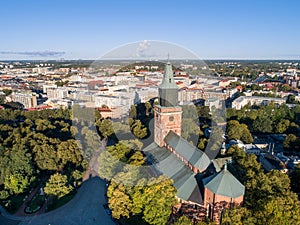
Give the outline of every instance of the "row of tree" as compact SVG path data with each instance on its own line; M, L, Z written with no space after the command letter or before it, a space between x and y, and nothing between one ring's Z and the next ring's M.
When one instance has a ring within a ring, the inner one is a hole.
M225 211L223 214L222 224L282 224L300 224L300 208L297 195L291 191L290 182L290 178L285 174L279 171L275 170L265 173L256 159L256 156L252 154L247 154L236 146L235 146L228 150L228 154L232 156L233 163L229 165L229 168L245 186L246 189L245 194L245 200L244 207L237 208Z
M74 139L74 133L78 129L71 122L71 111L62 109L54 110L33 111L35 112L4 109L0 111L0 199L3 204L9 202L5 206L11 210L15 210L17 207L15 199L19 194L26 194L29 190L46 181L51 175L50 183L57 178L63 173L68 178L65 187L76 188L86 167L86 161L83 156L81 145L78 141ZM56 197L60 197L60 195L55 196L55 192L44 191Z
M132 217L136 217L140 218L140 224L142 220L148 224L166 224L172 211L172 207L176 200L175 197L176 190L173 185L173 181L164 176L152 177L152 173L146 165L146 159L141 150L143 145L139 140L136 139L130 140L119 141L117 144L107 147L105 151L101 153L98 160L99 162L99 176L110 181L107 193L109 206L112 212L112 216L117 219L131 219Z

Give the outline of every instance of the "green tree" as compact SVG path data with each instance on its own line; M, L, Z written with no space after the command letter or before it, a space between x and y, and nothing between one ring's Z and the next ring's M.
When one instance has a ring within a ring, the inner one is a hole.
M176 191L175 187L173 185L173 181L163 176L156 179L152 178L149 180L148 185L145 189L145 195L144 197L145 207L143 211L143 219L150 224L157 225L161 225L166 224L172 211L172 207L176 201L175 197Z
M291 180L291 186L292 190L296 193L300 193L300 164L298 164L294 167L296 168L291 172L290 176Z
M277 197L265 202L262 207L262 210L261 210L254 214L257 219L257 224L262 225L269 225L278 224L282 225L295 224L300 224L300 213L299 202L297 198L295 194L291 196Z
M110 153L106 151L101 153L98 159L99 164L99 168L98 172L100 177L104 179L111 180L117 173L121 171L123 164Z
M130 118L135 119L137 118L137 106L136 105L132 105L129 112L129 116Z
M3 89L2 92L7 96L11 95L12 94L12 90L7 89Z
M299 150L300 139L297 136L293 134L288 134L285 139L283 143L284 148L287 150L295 151L293 150Z
M227 129L228 139L230 140L234 139L236 140L240 140L245 143L253 143L253 138L246 124L240 124L238 121L234 120L230 120L227 125Z
M58 173L56 173L52 175L46 184L44 190L47 195L57 197L55 198L60 198L68 194L72 191L73 188L69 185L68 184L67 176L66 175L62 175Z
M254 120L253 125L253 130L254 132L265 133L271 133L273 128L272 126L272 122L270 118L268 117L266 117L258 116L256 120Z
M176 225L192 225L192 223L190 219L186 216L183 216L179 217L179 219L173 224Z
M97 120L96 125L101 136L106 139L107 138L111 136L114 132L111 120L107 119L99 119L101 120Z
M126 193L126 189L124 185L119 183L111 182L111 183L108 188L107 195L109 199L108 201L109 205L110 208L112 212L112 216L117 219L119 219L122 217L129 218L132 210L133 205L130 196Z
M40 145L36 145L33 149L33 151L35 154L34 159L38 167L42 170L50 170L54 171L58 169L59 165L59 160L57 156L57 153L54 147L55 146L50 145L45 143L45 144Z
M57 156L59 160L60 167L62 167L62 168L69 163L73 163L74 165L79 166L83 159L82 157L81 150L80 150L77 142L75 141L77 140L66 140L68 141L61 142L57 147Z
M150 102L146 102L145 104L146 112L146 116L150 115L149 114L149 112L152 108L152 106Z
M276 124L275 131L277 133L282 133L286 132L286 131L290 125L290 121L285 119L281 119L283 120L280 120L280 122Z
M141 121L137 120L136 120L134 124L132 125L132 129L133 133L135 136L136 137L140 139L141 139L147 136L147 128L142 125Z
M236 208L225 210L222 215L222 225L232 225L230 224L239 225L255 225L257 221L255 217L253 217L252 212L246 208L244 207L238 207L240 208Z
M135 166L140 166L144 165L146 160L142 153L139 151L135 151L130 158L129 157L128 163Z
M29 181L28 177L20 174L11 174L13 175L9 175L5 180L5 184L4 182L5 189L10 190L11 193L15 194L19 194L23 192L28 187L30 182Z
M181 135L184 139L189 140L197 140L199 136L199 135L203 135L203 131L202 133L198 124L197 124L195 120L188 118L183 118L182 123L182 133Z
M198 146L197 146L200 150L204 150L208 142L208 140L207 139L203 137L204 138L200 138L199 141Z

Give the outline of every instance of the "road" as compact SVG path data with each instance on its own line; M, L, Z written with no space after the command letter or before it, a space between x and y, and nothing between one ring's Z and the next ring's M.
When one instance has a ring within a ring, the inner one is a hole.
M33 216L21 217L9 215L2 211L2 215L9 219L18 220L20 221L18 225L85 225L113 225L115 224L107 214L103 206L107 202L104 196L105 190L105 182L98 177L92 177L85 181L82 185L75 197L69 202L65 205L57 209L47 213ZM0 222L6 221L0 217ZM16 221L11 221L7 220L7 222L14 222Z

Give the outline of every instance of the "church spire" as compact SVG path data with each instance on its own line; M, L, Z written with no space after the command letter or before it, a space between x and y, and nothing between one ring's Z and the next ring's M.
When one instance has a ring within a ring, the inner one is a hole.
M170 107L177 106L178 104L178 88L174 80L173 72L172 70L172 66L168 58L168 61L165 66L164 73L163 77L162 82L159 86L159 91L160 105L164 107Z

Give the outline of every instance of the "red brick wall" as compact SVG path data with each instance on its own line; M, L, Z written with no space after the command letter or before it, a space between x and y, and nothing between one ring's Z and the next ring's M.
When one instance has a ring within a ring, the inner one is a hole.
M166 107L156 106L154 109L154 139L155 143L159 145L161 147L165 145L164 140L166 136L171 130L176 133L176 134L181 135L181 125L182 109L179 107Z
M216 195L211 191L209 189L205 188L204 191L204 206L207 207L208 205L209 204L211 208L209 217L215 221L218 225L220 222L220 217L223 209L230 208L236 206L242 205L244 198L244 196L240 196L236 198L230 199L232 198L220 195ZM213 210L212 208L213 206Z

